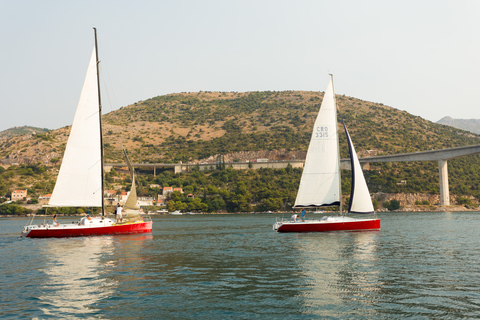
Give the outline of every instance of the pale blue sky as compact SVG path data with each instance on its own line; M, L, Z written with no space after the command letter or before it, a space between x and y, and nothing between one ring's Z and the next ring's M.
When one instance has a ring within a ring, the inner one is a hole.
M0 104L1 108L0 131L15 126L29 125L54 129L71 124L80 93L93 44L93 26L97 27L103 78L109 92L103 91L104 113L155 96L178 92L217 91L309 90L324 91L329 81L328 73L334 73L336 93L385 104L435 122L444 116L459 118L480 118L480 0L431 1L339 0L334 1L272 0L149 1L145 0L126 1L88 0L75 1L53 0L30 1L24 0L0 0Z

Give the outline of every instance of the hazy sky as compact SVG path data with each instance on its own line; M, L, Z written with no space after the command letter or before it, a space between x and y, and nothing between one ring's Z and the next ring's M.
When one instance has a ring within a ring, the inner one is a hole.
M480 118L480 0L429 1L415 0L384 1L338 0L334 1L276 0L147 1L57 0L0 0L0 104L1 108L0 131L15 126L27 125L55 129L71 124L82 86L94 41L92 27L97 27L101 65L104 113L149 98L170 93L208 91L272 91L295 90L325 91L329 80L328 72L335 74L335 93L384 104L436 122L445 115L457 118Z

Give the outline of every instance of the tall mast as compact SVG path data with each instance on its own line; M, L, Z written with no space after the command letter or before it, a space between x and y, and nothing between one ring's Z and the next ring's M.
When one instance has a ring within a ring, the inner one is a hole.
M340 181L339 186L339 193L340 199L339 214L343 214L342 193L342 188L341 171L341 167L340 165L341 161L340 156L339 139L338 137L339 133L337 121L337 108L335 94L333 76L333 74L329 74L331 77L333 95L333 99L335 107L334 116L335 114L335 123L337 134L337 140L338 158L339 178Z
M103 217L105 215L104 194L104 154L103 150L102 117L102 109L101 98L100 85L99 66L98 51L97 38L97 34L96 29L94 26L95 44L96 60L97 82L99 113L100 137L100 141L101 167L101 187L102 211L101 213Z

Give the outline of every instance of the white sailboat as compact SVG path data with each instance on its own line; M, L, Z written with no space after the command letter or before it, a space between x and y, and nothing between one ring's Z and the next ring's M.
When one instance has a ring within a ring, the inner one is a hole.
M83 217L78 223L66 224L57 224L27 225L22 232L22 236L29 237L64 237L152 232L152 221L144 222L138 214L135 219L129 219L127 223L117 224L111 219L105 217L105 210L103 198L104 190L102 124L101 119L101 103L99 83L98 60L96 29L94 27L95 37L95 44L88 68L85 80L66 147L62 163L48 207L101 207L101 217ZM135 180L131 188L135 189Z
M349 230L375 230L380 229L380 219L358 219L342 215L342 204L341 181L340 158L337 125L337 110L332 76L331 80L326 91L317 117L315 122L295 203L294 208L315 208L327 206L340 206L340 216L325 216L318 220L285 220L277 221L272 228L279 232L315 232ZM374 210L367 185L351 139L344 122L343 123L349 147L352 173L352 186L348 213L373 214Z

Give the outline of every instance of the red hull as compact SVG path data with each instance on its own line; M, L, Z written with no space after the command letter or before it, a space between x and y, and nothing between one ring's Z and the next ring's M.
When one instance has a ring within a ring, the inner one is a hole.
M376 230L380 230L380 219L372 219L370 220L364 220L344 222L324 222L320 221L317 223L308 222L302 223L303 222L289 223L283 224L278 228L277 232L318 232L341 231L357 231Z
M53 227L46 229L32 229L24 237L37 238L52 238L75 237L89 236L112 235L128 234L147 233L152 232L152 221L147 221L147 222L110 226L95 227L75 228L57 228Z

